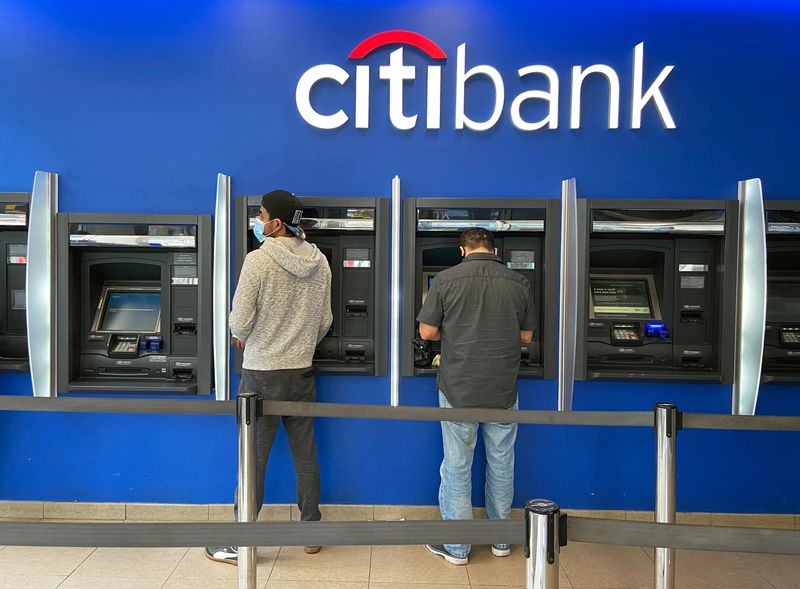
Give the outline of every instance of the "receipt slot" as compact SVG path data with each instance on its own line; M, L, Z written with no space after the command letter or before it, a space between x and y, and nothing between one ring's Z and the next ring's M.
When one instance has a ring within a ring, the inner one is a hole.
M767 238L767 299L764 352L762 364L763 381L800 381L800 202L796 201L769 201L765 202Z
M26 282L29 193L0 193L0 247L3 257L2 287L0 287L0 337L0 371L29 371L26 319Z
M579 217L585 220L585 230L579 234L579 289L578 378L598 378L732 382L736 293L736 241L738 237L737 201L634 201L578 200Z
M413 341L419 335L416 319L434 277L441 271L460 263L459 236L468 228L482 228L492 232L498 255L508 267L522 274L529 282L538 317L538 323L532 344L520 344L520 376L554 378L556 369L557 313L547 311L558 307L558 237L560 229L560 202L556 200L536 199L470 199L448 198L404 198L403 256L404 260L402 283L403 301L402 346L402 376L436 374L440 342L430 342L428 353L415 352Z
M60 392L125 392L209 394L212 387L211 336L212 325L211 262L211 216L107 214L58 214L57 223L57 385Z
M307 241L317 246L327 259L332 273L331 296L333 323L328 333L316 348L313 363L316 373L351 375L386 375L388 367L387 339L389 292L388 273L389 201L385 198L353 197L316 197L300 196L304 211L301 226L305 231ZM245 256L259 246L252 232L253 219L259 215L261 196L243 196L235 199L236 238L236 282L243 264ZM237 370L241 370L242 354L238 349L234 358Z

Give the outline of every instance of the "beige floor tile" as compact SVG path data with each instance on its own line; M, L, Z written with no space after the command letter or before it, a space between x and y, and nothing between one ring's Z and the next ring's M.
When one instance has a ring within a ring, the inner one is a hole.
M467 567L469 580L473 587L479 586L484 587L526 587L526 562L523 551L522 546L513 545L511 556L500 558L494 556L488 546L473 546ZM561 570L559 582L561 587L569 588L571 586L565 573Z
M511 556L500 558L493 556L488 546L473 546L469 558L469 562L467 566L470 583L474 585L521 586L526 585L526 564L521 546L513 545Z
M576 509L562 508L562 512L565 512L569 515L577 517L587 517L605 519L625 520L626 516L626 512L621 510L588 510Z
M176 568L169 579L170 582L180 580L237 580L237 567L229 564L212 561L205 557L203 548L190 548ZM258 556L257 571L259 582L268 579L273 567L279 549L275 547L258 548Z
M438 506L417 506L395 505L376 505L374 508L374 519L377 521L387 521L398 520L402 518L409 520L441 520L440 510Z
M625 514L625 519L629 521L651 522L655 522L655 515L653 511L626 511Z
M39 501L18 501L2 500L0 503L0 518L14 518L39 519L43 517L43 502Z
M65 502L44 502L43 513L43 518L48 519L66 519L73 520L77 519L86 520L124 520L126 513L126 505L123 503L87 503Z
M370 554L371 548L367 546L325 546L320 553L311 555L305 554L302 547L282 547L274 566L269 581L291 581L310 580L332 582L368 582L370 567Z
M372 505L321 505L320 509L323 521L372 521L374 518L374 509ZM291 506L291 517L292 521L300 521L301 516L297 506Z
M203 521L208 521L209 513L207 504L198 505L192 504L161 504L139 503L128 503L126 506L126 519L134 521L159 521L164 522L169 521L180 522Z
M163 583L170 575L187 552L187 548L98 548L75 570L71 577L78 578L133 578L145 580L158 580Z
M66 579L63 584L59 585L57 589L161 589L164 580L130 578L108 577L100 578L76 577L73 575Z
M710 513L696 512L678 512L676 515L676 523L682 524L699 525L710 525Z
M742 514L710 513L710 525L745 527L772 528L779 529L793 529L795 525L795 516L783 514Z
M369 584L365 582L341 582L319 581L277 581L269 580L265 589L368 589Z
M604 545L570 542L560 553L561 564L572 586L576 588L609 588L646 589L653 586L653 563L641 548L620 546Z
M773 589L772 585L760 575L735 553L730 553L690 550L678 550L676 554L676 586L681 589ZM793 587L798 586L796 578Z
M292 506L288 505L264 505L261 510L258 517L258 521L291 521L292 512L291 511ZM298 521L299 519L299 513L298 515Z
M379 583L373 582L369 584L369 589L444 589L467 589L471 585L454 585L451 583L438 583L434 580L429 583ZM510 589L507 587L503 587L503 589ZM477 587L477 585L472 585L472 587ZM271 589L268 585L266 589Z
M743 554L738 555L742 561L754 569L770 582L777 589L796 589L800 584L800 556L794 555Z
M66 577L62 576L46 575L10 575L0 574L0 589L54 589L60 585Z
M413 546L373 546L372 551L372 562L370 576L370 583L380 582L391 583L454 584L469 585L469 579L466 566L453 566L440 557L431 553L423 546L411 545Z
M92 548L40 547L7 546L0 554L0 579L12 574L31 575L39 575L68 576L96 549Z
M231 579L226 580L218 579L170 579L163 585L163 589L237 589L238 581ZM260 578L257 587L264 588L266 580Z

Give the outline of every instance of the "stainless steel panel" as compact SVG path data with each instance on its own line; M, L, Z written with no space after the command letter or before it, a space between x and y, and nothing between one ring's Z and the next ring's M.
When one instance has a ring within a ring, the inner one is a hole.
M216 400L224 401L230 398L230 384L229 377L230 365L229 331L230 297L230 176L219 173L217 179L213 250L213 290L212 301L213 323L212 329L213 339L213 357Z
M782 223L774 222L768 224L767 228L767 232L771 234L800 234L800 223Z
M339 231L373 231L375 227L375 223L374 219L366 218L341 219L327 218L315 218L303 217L298 225L305 230L326 231L324 230ZM253 229L255 219L249 217L248 222L249 229Z
M560 258L559 346L558 367L558 411L572 411L576 356L578 289L578 244L576 179L572 178L562 181L562 212Z
M739 182L738 189L740 212L740 232L738 245L739 268L737 290L736 354L735 377L733 388L732 413L736 415L755 415L760 382L765 330L766 308L767 272L766 234L761 179L751 179Z
M724 222L710 222L706 223L696 222L668 222L646 221L594 221L592 225L592 231L599 233L654 233L687 234L720 235L724 234Z
M58 177L55 173L36 171L34 180L29 211L29 225L27 251L28 259L26 275L26 317L28 329L28 345L33 393L37 397L56 397L55 374L55 326L54 273L55 265L54 242L55 216L57 210L58 192Z
M679 264L679 272L708 272L708 265L698 264Z
M544 220L460 220L456 219L452 220L442 219L418 219L417 228L420 231L439 231L443 232L464 230L472 228L481 228L493 232L544 232Z
M25 227L27 222L27 215L23 212L19 213L0 213L0 226Z
M136 247L196 248L196 236L147 236L125 235L99 235L69 234L70 246L81 247L106 246Z
M390 378L390 404L394 407L399 406L400 401L399 380L401 367L400 362L401 330L400 318L401 310L401 205L400 179L398 175L392 179L391 226L391 292L390 345L391 349Z

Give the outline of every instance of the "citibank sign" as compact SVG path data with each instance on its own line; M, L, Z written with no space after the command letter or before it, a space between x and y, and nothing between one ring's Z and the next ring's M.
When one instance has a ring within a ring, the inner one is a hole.
M442 72L447 56L441 47L428 38L414 32L393 30L380 33L365 39L354 48L348 57L355 62L363 59L378 48L390 45L401 45L389 54L389 64L379 66L378 76L389 83L389 115L392 125L399 130L412 130L418 125L421 113L407 114L404 109L404 82L417 79L417 68L404 62L404 46L413 47L430 57L435 63L428 65L425 73L427 98L424 116L426 129L441 129ZM507 100L503 78L497 69L489 65L473 65L467 70L467 45L463 42L456 50L455 109L454 127L458 130L486 131L494 127L502 116ZM515 127L523 131L558 128L560 123L559 98L561 83L557 72L547 65L529 65L519 69L517 73L521 81L542 77L546 82L547 90L528 90L520 93L511 100L508 112ZM296 104L299 113L308 124L321 129L337 129L347 124L351 118L341 109L324 113L316 109L312 100L312 90L319 82L332 81L343 86L349 83L352 73L334 63L313 66L301 75L296 87ZM675 66L665 66L645 90L644 85L644 44L640 43L633 48L633 76L629 94L631 109L630 129L640 129L642 124L642 113L645 108L655 108L665 129L674 129L676 125L660 88ZM571 69L569 128L578 129L581 125L582 84L588 76L603 76L609 88L608 129L617 129L620 125L619 117L621 94L620 77L612 67L600 63L585 67L577 65ZM484 76L494 86L494 105L490 116L484 120L474 120L465 111L465 96L468 80ZM371 67L367 65L355 65L354 123L356 128L368 129L370 121L370 89ZM545 101L547 116L538 120L526 120L521 111L527 101Z

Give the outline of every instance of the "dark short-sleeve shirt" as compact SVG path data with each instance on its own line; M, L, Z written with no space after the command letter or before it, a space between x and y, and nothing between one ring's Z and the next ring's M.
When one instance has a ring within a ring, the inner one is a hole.
M488 253L475 253L467 256L460 264L439 273L434 279L416 321L440 328L442 339L442 356L437 378L437 385L453 407L498 408L509 408L515 403L517 395L517 378L521 354L520 331L531 331L537 328L536 313L528 281L520 274L506 267L498 257Z

